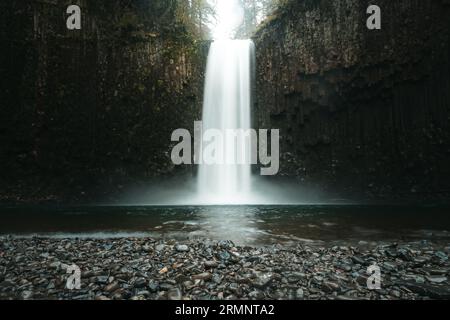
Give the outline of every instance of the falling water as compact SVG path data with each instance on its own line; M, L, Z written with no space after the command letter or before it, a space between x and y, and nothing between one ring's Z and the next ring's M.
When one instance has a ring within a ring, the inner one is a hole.
M251 83L252 77L251 73L254 54L254 43L249 40L217 40L212 43L209 53L207 66L203 113L203 133L210 129L219 130L223 133L229 129L235 130L239 129L248 130L251 126L250 106L251 102ZM216 203L243 203L250 193L251 166L249 161L245 161L245 164L232 164L228 162L219 164L200 164L198 185L200 196L204 201ZM238 136L237 140L223 139L223 155L225 159L231 155L236 155L239 151L246 155L250 154L250 145L241 139L245 139L244 136ZM201 147L201 154L205 153L208 143L203 141ZM236 150L239 146L241 150Z

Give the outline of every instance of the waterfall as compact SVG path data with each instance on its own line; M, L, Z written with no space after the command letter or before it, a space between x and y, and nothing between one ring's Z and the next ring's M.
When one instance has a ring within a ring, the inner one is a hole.
M218 130L224 134L228 130L247 130L251 128L251 113L250 109L251 101L252 66L254 58L254 43L250 40L216 40L211 45L208 57L203 110L203 134L209 130ZM220 203L242 203L251 191L251 165L248 159L252 148L244 135L239 135L234 139L225 138L221 141L223 156L227 161L219 164L211 164L201 163L199 168L198 183L198 188L201 199L205 202ZM229 160L238 154L245 154L247 161L232 164ZM203 138L200 148L201 158L207 152L208 142Z

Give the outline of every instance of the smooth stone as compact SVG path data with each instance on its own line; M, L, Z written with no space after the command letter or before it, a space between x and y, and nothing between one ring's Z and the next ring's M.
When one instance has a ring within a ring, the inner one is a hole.
M55 268L56 269L60 268L61 264L61 262L57 261L52 263L48 266L51 268Z
M425 283L425 278L421 276L413 276L413 280L414 279L416 283Z
M447 281L447 277L430 276L427 276L426 279L430 282L439 284Z
M47 286L46 289L49 290L55 289L55 283L54 282L50 282Z
M431 269L427 271L429 272L429 274L433 275L437 275L442 276L447 274L448 272L449 274L449 270L443 269Z
M163 251L166 247L166 245L162 244L160 244L156 246L155 249L155 250L159 252Z
M357 298L345 295L339 295L341 296L337 296L336 299L336 300L343 301L353 301L358 300Z
M215 261L206 261L204 264L205 268L210 269L216 268L218 267L218 263Z
M159 285L159 289L163 291L168 291L172 289L173 289L174 285L167 283L162 283Z
M212 278L212 282L214 282L216 284L220 284L222 282L223 278L223 277L218 274L213 274Z
M339 291L340 286L336 283L328 281L324 281L322 285L322 290L324 290L326 292L330 293Z
M119 284L118 282L114 282L110 284L105 287L104 291L111 293L115 291L120 288Z
M189 247L186 245L178 245L175 247L176 251L181 252L187 252L189 251Z
M148 287L150 291L154 293L158 291L159 286L159 282L158 282L154 280L150 280L148 284Z
M441 300L444 299L450 299L450 288L447 286L440 286L429 284L418 284L414 282L406 282L402 284L407 288L413 292L422 296L431 297L429 298Z
M3 280L0 284L0 288L7 288L14 287L15 285L14 283L8 280L4 281Z
M144 291L140 291L136 294L139 296L143 296L147 297L150 296L150 292L146 290L142 290Z
M135 288L144 288L146 286L147 282L145 278L139 278L135 280L134 285Z
M176 288L173 288L175 289L171 289L168 293L167 296L169 300L173 300L178 301L182 299L182 294L180 289Z
M96 283L103 284L107 284L109 279L109 277L107 276L98 276L96 279Z
M33 298L34 293L32 291L26 290L28 291L23 291L21 295L24 300L28 300Z
M204 272L206 273L202 273L197 275L192 276L192 279L195 280L202 280L206 281L212 279L212 274L208 272Z
M391 271L395 271L397 270L397 266L394 264L388 262L384 262L383 264L383 268L387 270L393 272Z
M257 274L257 278L252 280L251 284L255 287L260 289L264 289L269 286L274 279L274 275L271 273L266 273L258 275Z
M225 251L222 251L218 253L218 258L219 256L220 260L225 261L229 260L231 258L231 254L230 256L229 252Z
M356 256L352 256L351 259L353 262L353 263L361 265L365 265L367 263L364 260Z
M448 259L448 258L447 254L443 253L445 252L439 251L435 253L435 256L444 261L447 261Z
M400 292L396 290L392 290L390 293L390 295L396 298L401 298L401 294Z
M162 268L159 272L159 274L164 274L168 272L169 271L167 267Z
M249 293L249 298L251 299L258 300L262 300L264 298L264 294L261 292L256 290Z
M183 287L187 289L185 290L190 290L194 288L195 286L193 282L188 280L189 281L184 281L183 283Z

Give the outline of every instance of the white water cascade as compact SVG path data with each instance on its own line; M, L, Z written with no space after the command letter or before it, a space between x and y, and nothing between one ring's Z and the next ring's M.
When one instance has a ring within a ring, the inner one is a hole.
M211 45L208 57L203 110L203 133L212 130L218 130L224 134L228 130L247 130L251 128L251 114L250 109L251 99L252 66L254 58L254 43L250 40L216 40ZM218 204L244 203L248 200L251 190L251 166L249 161L233 163L227 160L219 164L207 164L203 160L199 167L198 186L199 195L203 202ZM221 150L223 159L228 159L238 154L250 155L251 147L249 143L239 139L245 139L244 135L238 135L236 139L224 139L220 141L223 146ZM203 140L200 149L201 156L207 152L208 140Z

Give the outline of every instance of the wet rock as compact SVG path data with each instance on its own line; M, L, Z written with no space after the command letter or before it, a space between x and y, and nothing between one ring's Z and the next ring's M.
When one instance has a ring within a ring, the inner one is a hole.
M411 279L412 279L417 283L425 283L425 278L423 276L417 275L408 275L403 277L408 280Z
M264 298L264 294L260 291L256 290L249 293L249 298L255 300L260 300Z
M423 297L428 297L434 299L450 299L450 287L446 286L441 286L429 284L418 284L414 282L407 282L402 284L404 285L404 286L413 292L418 294Z
M148 284L148 289L149 287L150 292L154 293L158 291L159 287L159 282L154 280L150 280Z
M340 264L339 267L340 268L344 271L349 272L353 269L352 268L349 264Z
M170 300L177 300L177 301L182 299L182 293L180 289L179 288L175 288L173 289L172 289L168 292L167 297Z
M300 288L296 290L296 299L303 299L304 297L304 290L301 288Z
M160 244L156 246L155 249L157 252L161 252L161 251L165 250L166 246L167 245L161 244Z
M447 277L433 276L427 276L426 278L429 282L438 284L443 283L447 281Z
M240 247L228 242L221 243L193 240L185 244L190 250L179 252L175 241L159 241L164 248L160 251L152 250L155 241L151 242L147 239L115 239L110 250L105 250L105 245L111 244L111 240L4 239L0 237L0 299L22 298L31 299L112 299L116 300L179 299L197 300L204 299L337 299L341 300L366 299L421 299L425 298L440 299L450 296L448 283L449 265L435 244L428 242L424 245L419 242L398 245L370 243L363 248L355 248L349 245L328 246L324 244L316 245L280 245L256 248L250 247ZM80 267L89 269L82 273L83 290L69 291L65 289L67 276L64 268L80 260ZM382 290L368 291L367 286L368 277L366 265L380 265L383 275ZM16 262L17 248L26 241L27 254L20 254L23 258ZM70 241L70 252L78 252L69 259L64 257L64 249ZM42 251L49 254L43 266Z
M33 291L23 291L21 295L22 299L27 300L32 299L34 294Z
M416 266L421 266L427 263L430 259L429 257L424 256L421 256L414 258L413 261L414 262Z
M222 240L217 243L218 247L220 247L226 249L230 249L236 246L234 244L232 241L226 240Z
M174 285L166 282L159 284L159 289L163 291L168 291L172 289L173 289Z
M15 283L12 282L8 280L4 281L3 280L0 284L0 289L5 288L10 288L15 286Z
M189 291L189 290L193 289L196 285L192 281L188 280L189 281L184 281L183 284L182 284L185 289Z
M150 296L150 292L146 290L141 291L137 292L138 297L139 296L143 296L146 297L146 298Z
M206 273L202 273L197 275L192 276L192 279L195 280L201 280L206 281L212 279L212 274L208 272L204 272Z
M328 281L326 281L322 283L322 290L324 290L326 292L330 293L339 291L340 285L336 283Z
M135 288L144 288L146 286L147 282L145 278L139 278L135 280L134 285Z
M399 299L397 298L401 298L401 293L397 290L391 290L389 294L393 297Z
M343 301L351 301L358 300L358 298L356 297L354 297L346 295L340 295L336 297L336 300Z
M445 275L449 273L449 270L447 269L428 269L430 270L426 270L428 271L430 275L441 275L439 276Z
M222 251L218 253L218 258L222 261L228 261L231 257L230 253L227 251Z
M96 283L101 284L107 284L109 280L109 277L107 276L98 276L95 281Z
M169 271L167 267L162 268L159 272L159 274L164 274L168 272Z
M184 245L176 245L175 249L177 250L175 251L182 252L187 252L189 251L189 247L188 246L183 244Z
M397 266L396 264L388 262L384 262L382 266L383 268L384 269L391 272L394 271L396 271L398 267Z
M50 282L47 286L46 289L48 290L52 290L56 288L55 284L54 282Z
M448 258L447 254L441 251L439 251L435 253L435 256L441 260L443 261L447 261L448 259Z
M213 274L212 278L212 282L217 283L215 284L220 284L222 282L223 278L221 275L217 274Z
M205 268L209 269L213 269L218 267L218 263L215 261L206 261L204 264Z
M366 263L367 262L363 259L357 256L352 256L351 259L353 262L353 263L361 265L365 265Z
M118 282L114 282L110 284L105 287L104 291L107 292L111 293L115 291L120 288L120 287Z
M251 283L255 288L264 289L269 286L274 279L274 275L271 273L260 273L258 274L257 274L255 279L253 279Z

